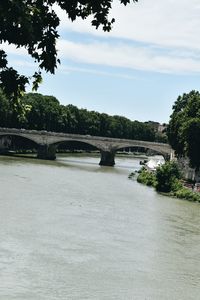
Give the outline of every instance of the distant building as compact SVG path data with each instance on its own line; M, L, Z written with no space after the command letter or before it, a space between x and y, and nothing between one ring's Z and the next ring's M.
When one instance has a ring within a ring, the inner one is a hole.
M157 132L161 133L167 128L167 124L163 123L164 124L160 124L159 122L152 121L148 121L144 123L148 125L152 128L153 128L154 131Z
M163 133L164 131L167 127L168 126L164 123L165 124L159 124L157 130L158 132Z

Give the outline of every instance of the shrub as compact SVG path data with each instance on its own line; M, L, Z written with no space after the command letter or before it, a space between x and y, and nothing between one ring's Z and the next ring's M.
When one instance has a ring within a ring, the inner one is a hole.
M157 180L156 186L156 190L160 192L163 192L168 193L179 188L180 188L178 181L179 178L180 180L180 172L176 163L174 162L166 162L166 163L158 168L157 167L156 176L156 182Z
M179 179L175 178L174 179L171 184L171 191L174 192L175 192L183 188L183 184L181 183Z
M140 183L142 183L146 185L155 187L156 183L156 179L155 174L144 169L142 169L139 174L137 178L137 181Z
M200 202L200 194L196 193L195 193L192 191L184 187L182 187L182 188L174 192L174 196L176 196L178 198L182 199L186 199L190 201L195 201Z
M185 199L191 201L200 202L200 193L196 193L189 189L183 186L183 185L180 180L181 176L180 172L176 163L174 162L166 162L166 163L158 168L157 167L156 173L154 173L147 171L144 167L141 169L137 178L137 181L146 185L155 187L158 192L162 192L167 193L171 196L174 196L180 199Z

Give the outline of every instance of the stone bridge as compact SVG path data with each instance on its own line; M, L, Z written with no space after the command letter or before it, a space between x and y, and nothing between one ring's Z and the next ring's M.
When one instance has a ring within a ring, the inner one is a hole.
M119 150L128 147L141 147L153 150L163 155L165 159L172 159L174 155L172 148L168 144L151 142L144 141L123 139L103 137L86 135L70 134L66 133L59 133L43 131L30 130L9 128L0 128L0 138L7 136L11 137L14 136L23 138L31 141L37 144L37 157L41 159L47 159L52 160L56 158L56 150L59 144L66 142L80 142L91 145L97 148L100 152L101 156L100 165L111 166L115 165L115 153Z

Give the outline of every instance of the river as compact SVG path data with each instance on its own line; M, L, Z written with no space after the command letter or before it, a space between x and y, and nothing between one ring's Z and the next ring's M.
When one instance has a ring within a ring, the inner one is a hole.
M25 158L7 157L0 156L0 300L7 300L117 300L179 300L200 299L200 204L170 198L159 195L152 189L139 184L134 180L128 180L128 174L132 171L139 168L139 159L128 157L117 157L115 168L109 167L102 167L98 165L99 157L83 156L68 156L58 156L57 161L44 161Z

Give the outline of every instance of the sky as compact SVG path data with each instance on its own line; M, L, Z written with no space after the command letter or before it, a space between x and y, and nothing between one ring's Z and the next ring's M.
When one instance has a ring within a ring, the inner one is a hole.
M162 123L167 123L172 112L172 106L177 97L192 90L200 90L200 0L152 0L141 0L137 3L131 4L125 7L115 0L110 15L116 19L111 32L107 33L103 32L101 28L97 30L91 26L90 19L71 22L62 10L54 7L61 20L59 31L60 37L57 44L58 54L61 61L55 75L43 74L43 82L38 92L47 95L53 95L64 105L71 104L84 108L113 115L122 115L132 120L145 121L153 120ZM10 64L24 74L30 75L38 68L26 53L25 49L15 49L15 47L4 44L3 48L7 51Z

